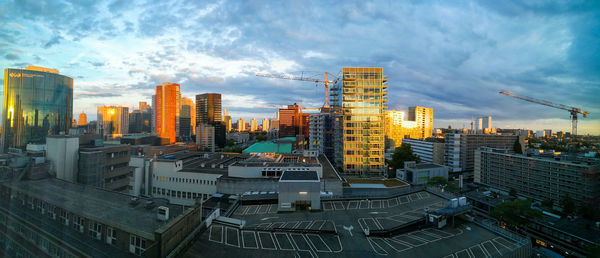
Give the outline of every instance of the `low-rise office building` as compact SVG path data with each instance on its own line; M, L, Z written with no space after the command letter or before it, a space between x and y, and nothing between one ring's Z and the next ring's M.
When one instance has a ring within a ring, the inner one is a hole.
M193 230L201 223L201 204L185 210L180 206L170 204L164 200L158 199L136 198L120 193L68 182L52 178L33 181L16 181L1 183L0 188L0 253L10 257L127 257L132 256L155 257L165 257Z
M475 163L474 182L507 192L514 188L519 195L541 201L549 199L558 204L561 198L567 194L578 202L583 202L597 204L600 200L600 183L598 179L600 171L600 162L588 160L589 161L566 160L566 157L544 157L540 155L529 156L510 153L506 150L487 148L481 148L475 152Z
M419 139L403 139L402 144L410 144L412 150L415 155L419 157L421 162L426 163L432 163L440 165L444 165L444 145L443 141L441 142L431 141Z
M295 170L286 170L281 176L278 183L278 211L294 211L297 209L305 209L309 208L312 210L320 210L320 179L317 172L312 170L301 171Z
M405 161L404 164L405 165L404 169L398 171L397 177L413 185L420 185L427 184L430 178L435 177L439 177L448 178L448 168L442 165L435 164L431 163L421 163L417 164L413 161Z

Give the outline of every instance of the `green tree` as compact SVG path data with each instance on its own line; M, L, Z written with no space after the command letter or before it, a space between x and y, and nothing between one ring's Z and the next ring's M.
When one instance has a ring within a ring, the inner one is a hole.
M528 200L514 200L514 201L502 203L494 207L494 209L488 214L492 217L502 222L506 223L509 227L513 228L520 227L526 224L533 219L540 218L542 215L541 211L532 209L530 208L531 202Z
M576 206L575 201L571 198L569 194L567 193L560 199L559 203L563 210L563 213L569 215L575 212Z
M395 169L399 169L404 168L404 162L407 161L415 161L419 162L420 161L419 157L413 154L410 144L404 143L398 148L396 148L392 156L392 160L388 164L393 167Z
M226 146L231 147L229 146L234 146L235 144L235 140L231 139L227 139Z
M265 135L260 134L255 136L256 140L260 142L265 141L267 140L267 136Z
M516 154L523 154L522 149L522 147L518 139L514 142L513 149Z

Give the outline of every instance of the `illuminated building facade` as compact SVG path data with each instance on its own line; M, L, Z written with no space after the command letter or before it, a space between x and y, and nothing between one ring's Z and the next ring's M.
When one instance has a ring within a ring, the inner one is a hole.
M267 132L269 131L269 119L265 118L263 118L262 123L262 131Z
M155 90L155 99L156 104L155 106L156 132L160 137L169 138L169 143L175 143L178 137L180 121L181 99L180 85L178 84L165 82L161 85L157 86Z
M182 117L190 117L190 122L189 120L191 134L195 134L196 120L196 107L193 99L189 98L182 98L182 111L184 107L187 107L186 110L189 109L189 114L183 114L182 112Z
M258 128L258 122L256 118L252 118L250 124L250 131L252 132L256 132Z
M4 87L2 109L2 131L1 148L4 152L9 148L24 148L29 143L45 143L46 136L63 132L68 133L72 125L73 115L73 79L60 74L57 70L33 66L29 66L24 69L16 69L8 68L4 70Z
M78 120L77 124L80 126L88 125L87 124L87 117L86 113L83 112L79 114Z
M428 138L432 136L433 128L433 109L419 106L409 107L408 112L408 121L415 121L417 126L421 132L418 138L423 139Z
M403 139L409 138L416 139L425 139L432 136L433 122L433 108L418 107L409 107L408 119L405 119L406 117L404 112L394 110L384 111L384 119L385 121L384 126L386 149L390 149L392 151L396 148L401 146Z
M243 118L239 118L238 120L237 127L239 128L237 128L239 132L247 131L246 130L246 124L244 119Z
M222 99L221 94L217 93L206 93L197 95L196 96L196 124L208 124L214 126L215 130L215 142L217 146L223 148L226 142L226 126L222 120Z
M104 136L111 137L119 137L129 132L129 114L128 107L116 106L98 106L97 109L97 126L96 131Z
M342 168L344 174L358 176L379 176L383 174L385 165L384 152L384 109L387 109L387 78L383 76L383 68L342 68L342 78L331 89L331 98L336 115L337 123L335 132L336 150L336 165Z

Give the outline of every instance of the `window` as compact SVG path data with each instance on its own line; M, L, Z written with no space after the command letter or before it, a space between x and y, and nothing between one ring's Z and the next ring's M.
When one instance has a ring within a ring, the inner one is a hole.
M62 223L67 226L69 225L69 223L68 212L64 210L61 210L60 215L60 219L61 223Z
M88 225L88 232L89 236L98 240L101 240L101 234L102 226L100 223L96 222L91 222L90 220L90 222Z
M56 207L52 205L48 205L47 215L54 220L56 220Z
M73 215L73 221L72 228L82 233L84 232L84 228L83 224L84 220L82 217L75 215Z
M134 254L140 256L145 252L145 247L146 243L145 239L142 238L135 235L130 235L130 242L129 251Z
M106 239L106 243L111 245L116 243L116 231L115 229L111 227L107 227Z

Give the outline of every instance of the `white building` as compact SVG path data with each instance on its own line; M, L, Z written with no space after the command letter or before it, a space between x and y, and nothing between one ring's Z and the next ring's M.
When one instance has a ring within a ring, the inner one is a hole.
M269 119L265 118L262 121L262 131L267 132L269 131Z
M211 152L215 152L215 130L214 126L206 124L199 124L196 128L196 145L200 147L200 148Z
M77 183L79 151L79 139L77 136L61 135L55 135L46 137L46 156L52 165L51 171L55 172L56 178L75 183Z
M298 208L309 208L312 210L321 210L320 199L320 178L315 171L290 171L288 170L283 173L278 182L278 211L294 211Z
M256 118L252 118L250 122L250 131L252 132L256 132L258 128L258 122Z
M475 127L476 133L490 133L492 130L492 117L490 116L486 116L488 117L480 117L475 120Z
M422 163L432 163L440 165L444 165L444 143L438 142L432 142L419 139L403 139L403 144L405 143L410 144L412 150L415 155L419 157Z
M326 134L329 130L332 133L331 113L316 113L309 116L309 150L317 150L321 153L325 153ZM332 139L330 135L330 142Z
M247 178L279 178L284 171L307 171L309 170L316 171L321 179L323 172L323 167L319 160L316 156L316 152L305 151L303 155L292 155L268 153L264 153L254 154L250 157L244 160L238 161L228 166L228 177Z

